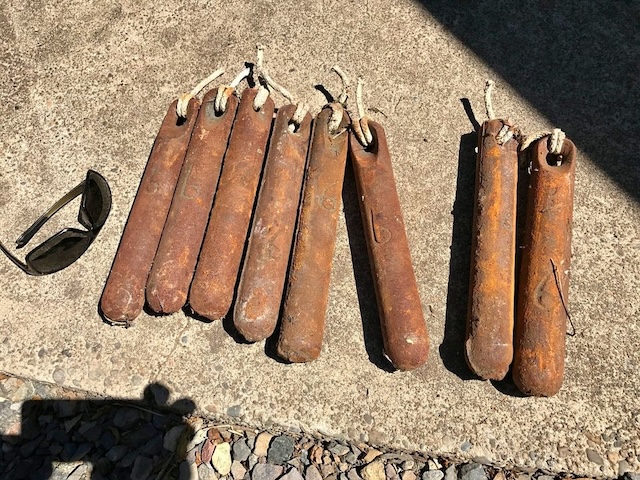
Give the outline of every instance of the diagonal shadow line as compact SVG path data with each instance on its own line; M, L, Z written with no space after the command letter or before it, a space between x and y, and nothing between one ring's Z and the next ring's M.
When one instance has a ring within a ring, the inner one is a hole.
M640 3L628 0L583 2L575 1L543 0L521 3L514 10L514 4L505 0L486 2L455 2L418 0L427 11L476 54L554 125L560 127L593 162L635 200L640 202L640 162L637 157L640 129L638 118L640 106ZM498 115L508 115L498 106Z

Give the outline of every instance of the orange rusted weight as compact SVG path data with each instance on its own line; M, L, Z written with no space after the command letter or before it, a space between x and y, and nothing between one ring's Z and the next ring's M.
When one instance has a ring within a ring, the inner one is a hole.
M231 306L259 181L264 161L273 118L274 106L273 100L269 97L263 106L257 112L253 106L257 90L253 88L244 90L236 116L221 174L218 189L189 295L189 307L200 315L211 320L221 319L227 314Z
M465 345L465 356L470 369L481 378L499 380L505 378L513 359L513 331L515 308L516 207L518 162L518 143L513 137L500 146L496 138L506 124L501 120L487 120L479 132L479 143L476 170L476 180L470 280L470 292Z
M530 188L528 196L525 239L519 283L513 374L514 382L524 394L539 396L551 396L557 393L562 385L564 374L566 323L568 312L569 274L571 257L571 238L576 152L574 144L565 138L560 155L549 154L546 137L539 140L531 147L532 157Z
M238 289L234 312L234 324L241 335L248 341L260 341L271 335L276 327L281 304L300 198L311 127L311 117L308 113L295 132L289 131L296 105L286 105L279 110L276 118L253 222L250 233L249 242Z
M161 236L197 115L200 101L191 98L188 105L186 119L179 119L176 112L177 100L171 104L158 133L148 161L113 263L100 303L101 312L108 321L127 325L141 313L145 299L145 286Z
M167 314L176 312L185 305L189 289L207 225L228 141L239 101L235 95L229 97L225 111L221 113L216 112L214 106L217 90L211 90L204 97L192 135L167 219L146 287L146 298L149 306L154 312Z
M395 367L400 370L411 370L423 365L427 360L429 348L429 339L412 263L399 199L396 187L384 129L377 122L369 121L369 127L373 136L373 144L366 149L359 143L354 134L350 133L350 155L354 170L369 257L375 288L385 353Z
M316 359L321 352L337 226L348 146L348 117L345 112L337 132L330 132L329 123L333 110L326 106L314 119L313 136L309 154L309 161L304 186L304 193L293 256L289 272L289 282L286 293L281 326L277 348L278 355L292 362L307 362Z

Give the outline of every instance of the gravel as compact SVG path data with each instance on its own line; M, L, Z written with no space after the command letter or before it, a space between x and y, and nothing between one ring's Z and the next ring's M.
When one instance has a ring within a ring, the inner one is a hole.
M0 374L0 428L3 433L0 443L0 478L49 478L57 480L107 479L188 478L204 480L490 480L571 480L575 475L553 476L541 471L527 474L496 468L480 456L470 463L457 463L452 460L373 447L363 443L352 444L342 439L332 439L295 432L260 431L240 426L218 424L196 416L187 418L169 410L138 401L112 400L72 392L57 385L46 385ZM621 459L621 480L640 480L640 474L631 472L637 465ZM169 398L161 385L150 385L149 390L155 398ZM605 460L594 450L588 448L585 453L591 461L599 464Z

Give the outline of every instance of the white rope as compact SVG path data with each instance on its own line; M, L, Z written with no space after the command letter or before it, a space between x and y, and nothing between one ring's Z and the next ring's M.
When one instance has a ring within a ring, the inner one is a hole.
M561 129L555 128L552 132L549 139L549 146L548 148L550 152L555 155L560 155L562 150L563 145L566 135Z
M546 131L540 132L525 136L524 140L521 143L520 150L523 151L529 147L534 142L549 135L548 146L549 153L560 156L566 134L561 129L555 128L550 132Z
M220 114L226 111L227 104L228 98L232 95L236 88L242 80L246 78L250 73L249 67L245 68L239 73L236 76L233 80L230 85L219 85L218 90L214 104L215 111Z
M514 132L511 130L511 126L506 124L503 125L503 126L496 136L496 142L500 145L502 145L510 140L514 136Z
M356 92L356 111L353 111L353 107L349 108L348 112L351 118L353 131L360 143L365 147L369 147L374 140L368 125L368 118L366 114L362 97L362 92L363 82L362 78L358 77Z
M256 72L259 79L262 79L267 89L276 91L286 99L289 103L297 105L295 112L291 119L292 123L289 127L290 132L295 132L303 121L308 112L308 107L300 102L296 102L292 94L285 88L273 80L269 75L263 65L264 59L264 46L258 44L257 49L257 53ZM254 110L259 110L266 100L263 94L259 91L254 100ZM256 101L258 100L262 101L262 104Z
M331 134L337 133L341 125L344 114L344 108L341 103L336 102L332 102L327 105L331 108L332 112L329 118L328 123L328 129Z
M488 79L486 82L484 95L486 114L489 120L495 119L495 113L493 108L492 99L493 89L495 85L493 80Z
M224 68L220 68L204 79L193 88L191 92L187 93L184 93L179 96L178 101L176 108L176 112L179 118L186 118L187 114L187 110L190 99L198 95L205 87L223 74L224 74L225 70Z
M268 89L261 85L258 90L254 99L253 105L254 111L259 111L263 107L267 100L270 94Z
M309 109L304 103L301 102L297 104L296 109L292 117L291 122L292 122L289 126L289 131L294 133L304 120L304 119L307 114Z
M340 77L342 84L342 91L338 98L338 102L344 106L347 100L348 96L347 92L350 82L348 77L344 71L337 65L332 66L332 71L336 73Z
M347 101L348 95L347 91L349 87L349 79L345 72L337 65L334 65L331 70L339 76L342 84L342 90L336 101L330 102L329 107L331 108L332 112L328 121L328 129L331 134L335 134L338 133L344 114L344 107Z

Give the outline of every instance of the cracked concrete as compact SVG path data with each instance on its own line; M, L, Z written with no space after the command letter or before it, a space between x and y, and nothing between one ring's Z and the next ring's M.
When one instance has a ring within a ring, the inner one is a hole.
M405 0L357 2L316 1L136 2L131 0L10 2L0 4L0 159L0 239L7 245L53 202L82 180L90 167L104 174L113 191L113 211L95 243L75 265L50 277L31 278L0 258L0 351L3 371L117 397L139 397L147 384L156 380L168 385L174 398L190 396L201 412L259 426L273 424L465 459L483 456L497 464L597 476L614 476L626 469L640 473L640 404L638 295L640 279L640 210L637 120L638 79L637 9L633 4L572 3L560 10L547 0L514 14L507 2L467 6ZM204 324L181 313L167 317L141 316L132 329L111 328L97 314L98 301L153 140L169 102L221 65L228 66L227 82L244 61L253 61L256 42L266 44L266 65L273 76L318 112L325 99L313 86L321 83L336 92L340 82L328 71L334 63L365 78L365 100L372 116L386 127L432 348L428 364L413 373L388 373L382 356L373 295L351 174L347 173L332 276L325 343L320 360L308 365L279 364L264 344L238 344L220 322ZM530 132L563 126L578 147L570 307L577 334L567 340L567 366L564 388L549 400L518 397L510 384L472 381L461 355L466 293L475 136L460 99L468 98L479 120L483 119L482 88L487 77L497 80L494 102L498 115L508 115ZM32 241L34 246L63 227L76 225L76 203L63 211ZM552 47L564 62L564 68L548 64Z

